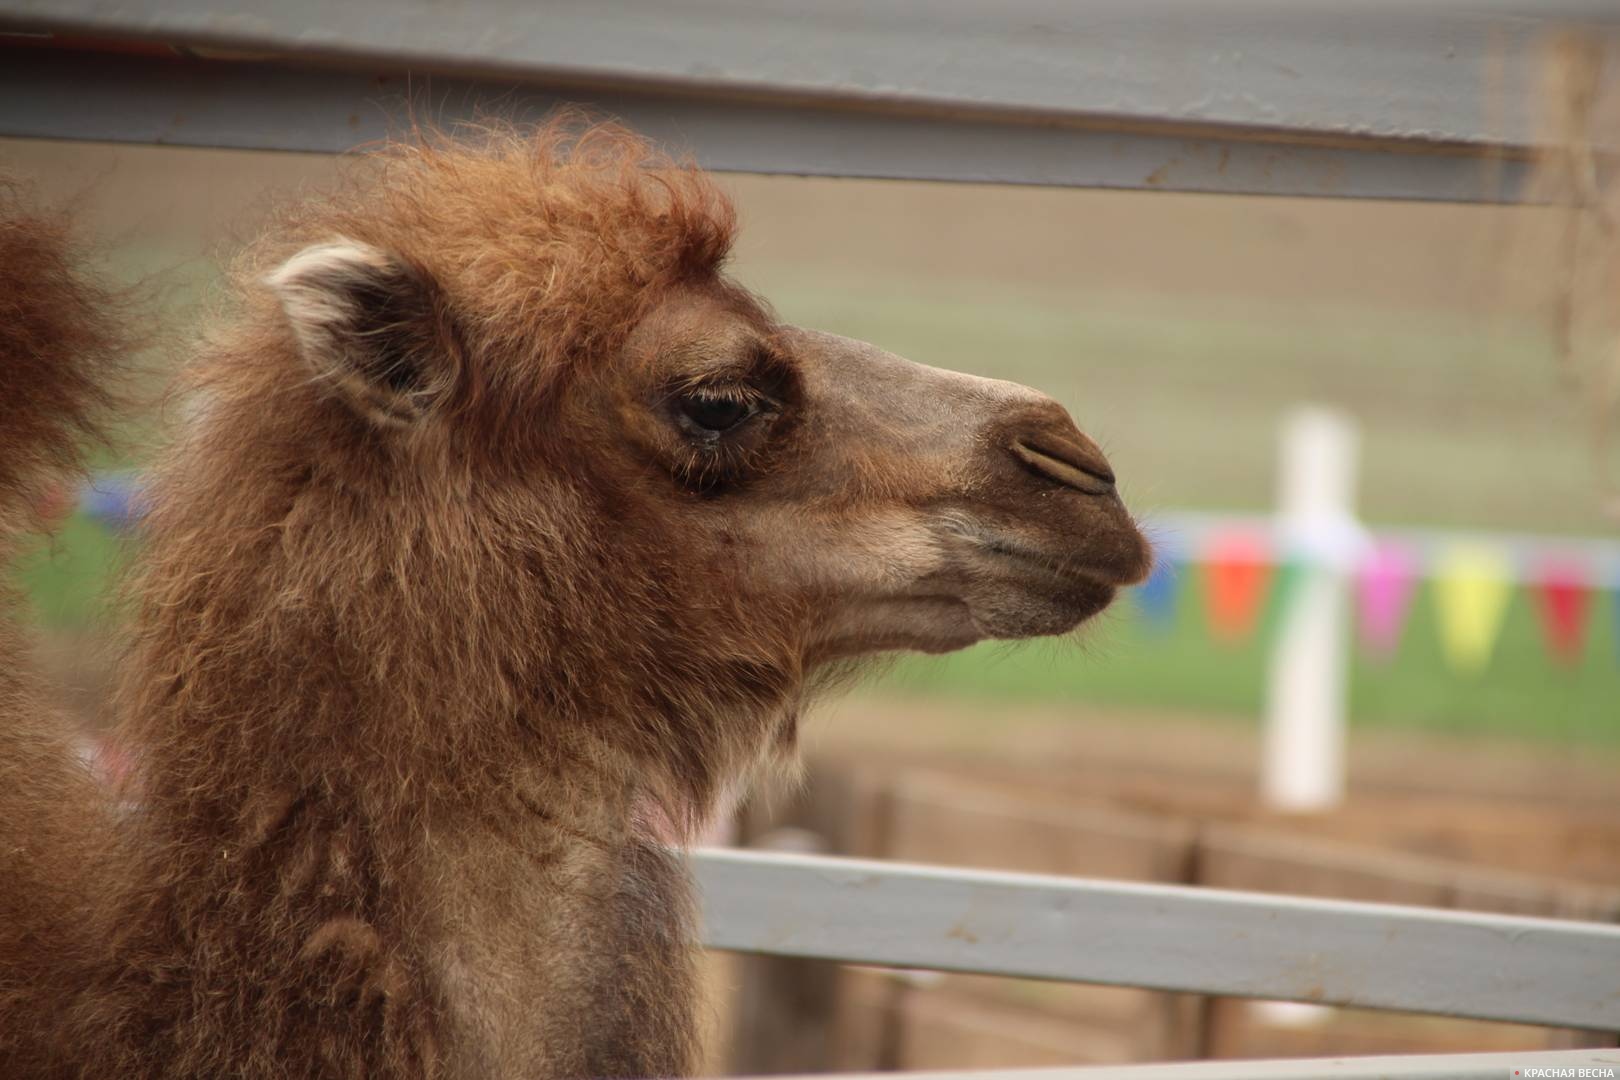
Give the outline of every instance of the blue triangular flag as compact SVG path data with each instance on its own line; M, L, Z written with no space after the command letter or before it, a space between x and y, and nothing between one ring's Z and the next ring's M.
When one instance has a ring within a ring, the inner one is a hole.
M1161 632L1166 631L1174 622L1178 577L1176 560L1161 549L1157 554L1154 567L1148 579L1134 589L1133 594L1138 608L1151 628Z

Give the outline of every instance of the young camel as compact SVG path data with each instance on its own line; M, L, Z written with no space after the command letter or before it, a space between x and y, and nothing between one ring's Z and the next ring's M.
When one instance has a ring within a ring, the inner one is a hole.
M678 1075L694 1067L693 930L679 846L760 768L792 758L799 712L818 676L866 654L1067 632L1144 574L1150 558L1098 449L1053 401L1023 387L922 367L858 342L787 326L721 272L735 226L731 207L704 174L661 158L624 130L557 122L537 131L395 146L369 159L343 193L293 209L238 267L238 317L210 338L191 369L198 405L151 484L131 646L121 692L122 736L137 758L139 812L122 822L82 923L105 942L66 950L33 994L40 1041L61 1073L102 1077L549 1077Z
M0 175L0 572L25 538L49 525L40 512L55 488L82 471L84 449L101 439L101 425L110 412L113 376L125 351L114 297L83 268L84 256L62 218L32 209L19 188ZM23 1036L45 1028L43 987L65 948L82 930L94 889L92 848L106 832L95 785L76 761L68 728L45 704L44 685L32 666L16 612L18 598L6 579L0 579L0 1076L30 1076L42 1065L24 1052Z

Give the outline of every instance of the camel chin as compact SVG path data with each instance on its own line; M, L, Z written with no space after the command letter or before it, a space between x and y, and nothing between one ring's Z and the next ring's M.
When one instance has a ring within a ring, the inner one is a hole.
M1011 641L1069 633L1109 608L1121 588L1143 581L1151 565L1151 550L1116 500L1103 513L1116 519L1102 555L1076 547L1044 549L999 537L973 541L963 556L963 603L986 638Z
M864 598L840 614L818 652L818 658L843 660L875 652L908 651L943 655L989 640L1016 641L1068 634L1107 609L1123 587L1141 581L1150 565L1150 549L1127 517L1117 534L1131 550L1122 568L1107 560L1078 559L1072 549L1048 552L1022 547L1003 538L994 542L962 536L959 518L938 545L943 552L936 567L896 594Z

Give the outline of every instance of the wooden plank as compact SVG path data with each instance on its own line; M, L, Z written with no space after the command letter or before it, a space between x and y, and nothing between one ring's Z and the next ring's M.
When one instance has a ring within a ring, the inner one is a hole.
M1084 1064L1125 1063L1143 1060L1147 1055L1132 1031L1078 1018L1064 1018L1003 1001L924 991L907 995L899 1014L900 1067L908 1072L929 1069L1020 1068Z
M889 857L907 861L1053 874L1174 883L1185 882L1197 828L1187 819L1082 803L1029 788L1014 796L1005 785L988 784L960 774L909 768L893 779Z
M1610 922L1620 920L1620 887L1554 879L1475 865L1462 861L1389 850L1352 842L1285 831L1275 825L1210 823L1202 830L1199 883L1210 887L1452 908L1474 911Z
M727 1072L773 1074L797 1071L821 1072L885 1067L886 1059L876 1055L885 1033L878 1025L892 1022L892 1009L875 1013L846 1009L843 995L864 989L860 979L851 980L837 965L819 960L765 955L738 957L734 991L728 995L733 1015ZM885 793L877 778L858 769L820 767L812 762L804 784L785 793L763 792L743 806L736 817L741 845L761 850L874 854L884 831ZM898 987L883 987L886 995L901 992Z
M892 780L889 856L904 861L1185 884L1191 865L1195 828L1189 820L1078 803L1071 797L994 783L939 770L906 769ZM1135 988L1049 984L953 975L914 993L900 1020L927 1028L926 1037L907 1029L901 1044L909 1050L901 1065L913 1069L949 1063L935 1054L911 1057L909 1048L952 1042L975 1042L982 1032L1000 1030L989 1042L1011 1041L999 1054L1008 1061L1031 1064L1028 1054L1067 1043L1073 1047L1072 1061L1148 1060L1190 1057L1203 1042L1198 1029L1202 1011L1179 996ZM1028 1022L1016 1026L985 1018L1021 1015Z
M1211 825L1205 829L1199 883L1216 887L1387 902L1412 903L1469 910L1613 922L1620 911L1620 889L1495 870L1458 861L1378 849L1368 845L1276 831L1276 825ZM1305 1056L1326 1053L1452 1052L1533 1047L1547 1049L1612 1045L1613 1035L1567 1028L1536 1028L1439 1017L1392 1017L1349 1010L1324 1010L1318 1014L1278 1013L1239 1001L1216 1002L1208 1017L1209 1057Z

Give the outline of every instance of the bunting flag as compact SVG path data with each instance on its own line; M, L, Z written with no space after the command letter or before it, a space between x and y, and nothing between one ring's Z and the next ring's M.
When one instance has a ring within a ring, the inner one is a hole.
M1207 612L1212 634L1219 642L1237 645L1252 635L1260 617L1272 570L1263 537L1246 532L1229 534L1212 540L1206 555Z
M1357 623L1362 644L1372 656L1386 662L1395 654L1409 608L1417 575L1417 561L1407 547L1386 541L1375 546L1358 569L1356 582L1357 600Z
M1606 590L1609 600L1609 606L1613 617L1612 626L1612 639L1616 648L1616 658L1620 661L1620 588Z
M1620 659L1620 589L1614 589L1609 592L1611 611L1613 615L1613 639L1615 643L1617 659Z
M1148 579L1133 590L1135 601L1148 626L1156 632L1166 632L1174 624L1177 584L1177 567L1175 559L1162 549L1156 552L1154 567Z
M1557 662L1572 666L1579 661L1584 650L1585 632L1591 587L1586 567L1574 559L1554 559L1543 562L1539 574L1539 609L1542 627L1549 651Z
M1310 566L1298 557L1290 557L1278 563L1274 558L1270 564L1270 578L1260 620L1263 634L1267 640L1274 640L1283 630L1294 597L1308 576Z
M132 475L125 473L104 473L96 477L79 492L79 506L92 519L115 531L123 531L137 523L144 509Z
M1473 674L1483 671L1488 665L1509 602L1511 564L1502 553L1488 546L1459 545L1442 552L1435 568L1435 600L1442 650L1453 667L1462 672Z
M51 525L57 524L73 512L74 506L73 492L66 486L59 484L52 484L41 494L34 507L40 519Z

